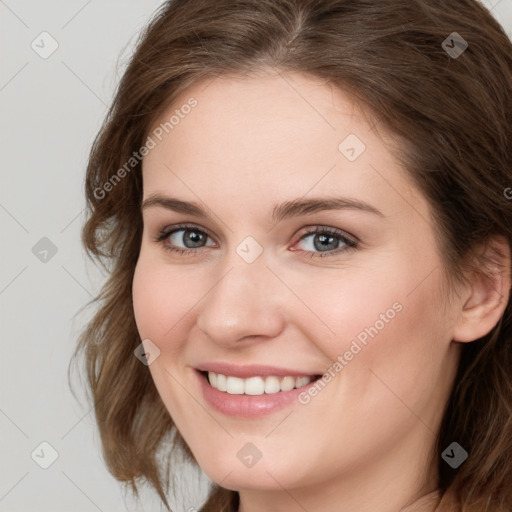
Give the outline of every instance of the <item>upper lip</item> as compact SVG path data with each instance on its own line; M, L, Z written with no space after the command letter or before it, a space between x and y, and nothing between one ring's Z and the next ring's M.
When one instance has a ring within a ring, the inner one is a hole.
M249 365L235 365L223 362L209 362L197 366L196 369L200 371L205 371L242 378L247 378L257 376L295 376L293 377L319 375L319 373L289 369L287 368L253 364Z

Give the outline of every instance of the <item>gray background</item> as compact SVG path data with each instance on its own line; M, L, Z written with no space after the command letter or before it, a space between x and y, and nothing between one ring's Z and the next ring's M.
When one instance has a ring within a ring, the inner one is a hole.
M0 158L0 221L2 240L0 275L0 314L3 356L0 360L0 510L7 512L49 511L56 512L71 510L75 512L160 510L158 498L147 489L142 491L142 503L138 504L106 470L102 458L98 435L78 377L73 380L79 404L68 388L67 368L78 334L91 312L76 313L97 293L104 278L102 272L87 260L80 245L80 228L84 218L84 171L89 148L99 128L137 36L161 2L145 0L74 0L70 1L0 0ZM175 503L177 511L200 507L208 480L188 468L185 474L193 477L188 486L189 491ZM512 0L489 0L484 2L512 36ZM50 450L41 442L48 442L59 456L46 470L38 464L51 461ZM47 58L40 57L55 43L59 48ZM40 34L46 30L56 42Z

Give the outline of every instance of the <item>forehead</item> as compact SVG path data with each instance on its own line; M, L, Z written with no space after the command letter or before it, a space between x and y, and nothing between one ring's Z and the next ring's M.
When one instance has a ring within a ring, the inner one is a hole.
M414 189L405 171L392 156L391 149L394 139L379 127L378 133L372 126L372 122L343 91L314 77L296 73L273 72L251 77L224 76L198 81L179 95L154 124L150 134L157 144L144 159L144 196L178 188L191 200L196 200L190 192L209 197L223 197L236 191L242 204L249 205L253 196L286 199L292 199L310 193L344 193L349 196L358 196L380 204L385 211L411 209L409 202L420 203L425 200ZM417 204L418 208L426 210L428 205Z
M254 165L255 159L264 162L265 158L288 160L305 159L305 165L312 159L318 160L318 151L331 158L338 156L338 146L349 128L357 131L360 139L369 139L367 132L370 127L360 120L355 106L345 94L315 78L299 74L269 72L252 78L231 76L214 78L196 83L178 96L155 124L157 128L164 125L174 114L184 109L192 97L198 104L169 130L169 145L179 150L185 142L188 147L201 148L201 158L221 158L224 166L235 160L238 169L245 167L239 160L241 154ZM191 152L187 157L193 157Z

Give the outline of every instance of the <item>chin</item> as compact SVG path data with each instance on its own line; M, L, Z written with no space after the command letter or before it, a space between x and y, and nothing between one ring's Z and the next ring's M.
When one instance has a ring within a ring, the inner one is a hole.
M302 486L301 479L305 482L309 480L307 475L297 474L297 468L304 462L300 460L293 462L289 457L286 461L281 458L277 460L265 460L264 456L251 467L247 467L237 458L236 451L232 450L234 457L218 456L213 456L209 461L198 460L199 465L208 478L222 487L234 491L247 490L274 491L282 491L282 487L291 488ZM228 448L227 452L232 451Z

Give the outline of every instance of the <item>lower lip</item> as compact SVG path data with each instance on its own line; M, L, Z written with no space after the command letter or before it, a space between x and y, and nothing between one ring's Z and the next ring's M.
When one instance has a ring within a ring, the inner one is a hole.
M253 418L267 415L282 409L288 406L298 399L298 395L306 390L317 381L312 382L305 386L287 391L281 391L273 394L253 395L248 395L244 394L238 395L220 391L210 385L207 379L203 374L196 370L200 385L205 399L213 408L222 413L229 416L248 418Z

